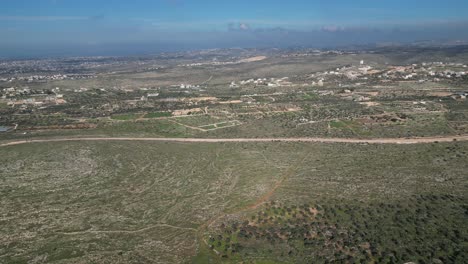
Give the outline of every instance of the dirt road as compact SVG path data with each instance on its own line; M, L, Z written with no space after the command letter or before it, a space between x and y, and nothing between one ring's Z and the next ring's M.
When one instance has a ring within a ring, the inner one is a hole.
M329 143L343 143L366 144L416 144L441 142L464 141L468 141L468 135L463 135L459 136L436 137L414 138L381 138L367 139L345 138L315 138L311 137L303 138L149 138L127 137L75 137L61 138L39 139L12 141L0 144L0 147L34 143L66 142L71 141L148 141L171 142L204 143L228 143L232 142L247 143L276 142L306 142Z

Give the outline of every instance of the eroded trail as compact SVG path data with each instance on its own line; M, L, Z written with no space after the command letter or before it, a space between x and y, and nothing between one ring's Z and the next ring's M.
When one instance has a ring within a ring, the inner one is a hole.
M292 165L284 175L275 184L270 190L258 199L252 204L243 208L239 209L236 213L238 213L249 210L258 208L261 205L268 201L274 194L279 187L289 178L294 175L294 174L298 167L300 167L304 162L308 155L307 152L297 163L297 164Z
M306 142L329 143L343 143L366 144L416 144L442 142L463 141L468 141L468 135L461 135L459 136L433 137L415 138L381 138L367 139L345 138L324 138L316 137L294 138L150 138L128 137L73 137L61 138L35 139L11 141L0 144L0 147L34 143L48 143L57 142L80 141L139 141L172 142L203 143L250 143L273 142Z
M135 230L89 230L70 232L56 232L54 233L65 235L73 235L94 234L122 234L120 233L129 234L138 233L148 231L148 230L160 227L177 229L181 230L185 230L195 232L198 230L194 228L192 228L175 226L167 224L157 224L155 225L149 226L141 229Z
M305 153L301 159L297 162L291 165L280 179L276 181L276 182L270 190L257 199L252 203L228 213L226 212L222 212L214 217L213 217L207 221L198 228L197 237L198 241L203 242L203 244L199 244L199 246L206 247L208 248L208 242L204 239L205 233L211 226L226 217L243 213L257 209L260 206L268 201L275 194L276 190L282 186L284 182L294 175L297 170L303 163L306 159L310 153Z

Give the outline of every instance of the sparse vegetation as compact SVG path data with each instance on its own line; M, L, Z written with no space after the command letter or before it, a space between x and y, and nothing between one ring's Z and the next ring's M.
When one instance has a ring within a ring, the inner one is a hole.
M426 196L415 196L405 200L388 203L374 203L366 204L357 202L325 200L316 205L310 204L288 206L276 203L269 203L256 213L238 222L234 221L221 224L219 233L212 233L208 238L209 246L223 257L234 262L262 258L266 260L297 263L332 263L341 262L364 263L372 262L381 263L421 262L426 263L438 260L447 263L463 262L467 257L464 242L467 236L466 230L465 201L461 198L448 195L428 195Z
M468 169L468 102L466 98L467 75L463 74L468 49L432 48L378 48L372 51L261 50L247 49L196 51L143 58L86 58L20 61L12 68L9 63L0 65L0 126L10 128L0 135L0 263L400 263L464 263L468 257L467 173ZM74 73L50 75L60 66ZM422 64L430 59L449 60L454 62ZM369 63L370 70L362 70L361 59ZM154 141L166 137L173 141ZM322 140L313 144L310 138ZM31 79L23 76L39 75Z
M5 262L22 262L37 258L60 261L90 261L95 260L185 262L195 259L232 262L244 261L321 262L352 258L366 260L428 261L434 259L450 262L466 257L466 198L464 185L468 144L463 142L414 145L373 145L294 143L212 143L65 142L48 144L43 149L41 143L2 147L0 175L3 201L0 213L6 217L2 221L0 259ZM288 177L263 204L252 207L283 178Z

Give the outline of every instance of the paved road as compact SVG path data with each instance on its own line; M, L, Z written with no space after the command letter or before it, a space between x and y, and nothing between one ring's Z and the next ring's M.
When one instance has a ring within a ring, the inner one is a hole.
M149 138L127 137L76 137L62 138L40 139L13 141L0 144L0 147L34 143L64 142L73 141L143 141L174 142L203 143L222 143L239 142L244 143L277 142L307 142L330 143L343 143L366 144L411 144L430 143L441 142L464 141L468 141L468 135L462 135L460 136L434 137L416 138L384 138L366 139L344 138L315 138L311 137L303 138Z

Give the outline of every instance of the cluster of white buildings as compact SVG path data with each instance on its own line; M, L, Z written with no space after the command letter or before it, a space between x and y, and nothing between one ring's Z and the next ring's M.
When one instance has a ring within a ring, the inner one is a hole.
M24 108L28 106L41 106L51 104L65 104L64 96L60 92L60 88L57 87L51 90L52 93L41 90L37 90L31 91L31 89L27 87L21 88L11 87L2 89L0 94L2 99L6 102L8 106L20 106ZM30 98L25 98L26 95Z
M54 75L41 75L23 76L19 77L1 78L0 81L6 82L21 81L33 82L34 81L58 80L69 80L82 79L86 79L95 78L95 75L87 74L76 74L68 75L56 74Z
M359 66L355 66L338 68L334 71L328 71L316 73L311 75L310 78L314 78L317 80L325 80L330 77L337 76L343 76L351 80L358 80L356 79L368 80L370 75L374 75L380 79L387 80L403 80L424 82L429 80L436 81L443 79L460 78L468 75L468 70L463 70L464 68L468 68L468 66L460 63L450 63L434 62L430 63L414 64L407 66L389 66L386 70L380 69L381 70L375 69L361 61Z
M264 78L252 79L244 80L240 81L239 86L235 81L231 82L230 87L233 88L237 87L251 84L255 85L259 85L271 87L290 86L293 84L289 81L289 77L284 77L282 78Z
M440 81L441 78L445 79L458 78L468 75L468 71L462 70L454 70L453 68L467 68L466 65L455 63L445 64L441 62L436 62L432 63L423 63L420 67L417 63L410 66L405 66L393 67L382 75L379 75L379 78L388 78L392 79L401 78L405 80L414 80L418 79L422 82L432 78L433 81ZM451 69L447 69L447 67L454 67Z
M5 99L9 97L15 97L21 95L26 95L31 94L31 90L27 87L19 88L13 87L9 87L11 88L6 88L2 89L0 94L1 94L2 99ZM43 94L45 92L41 91L38 91L38 92Z
M184 84L180 84L179 88L182 89L199 89L200 87L200 85Z
M421 64L423 67L430 66L446 66L459 67L468 68L468 66L464 64L460 63L453 63L435 62L424 62Z
M22 108L26 108L29 106L39 107L47 105L59 105L64 104L67 102L63 99L63 95L59 94L57 95L50 95L38 97L34 97L23 99L12 99L8 100L7 105L13 107L18 106Z

